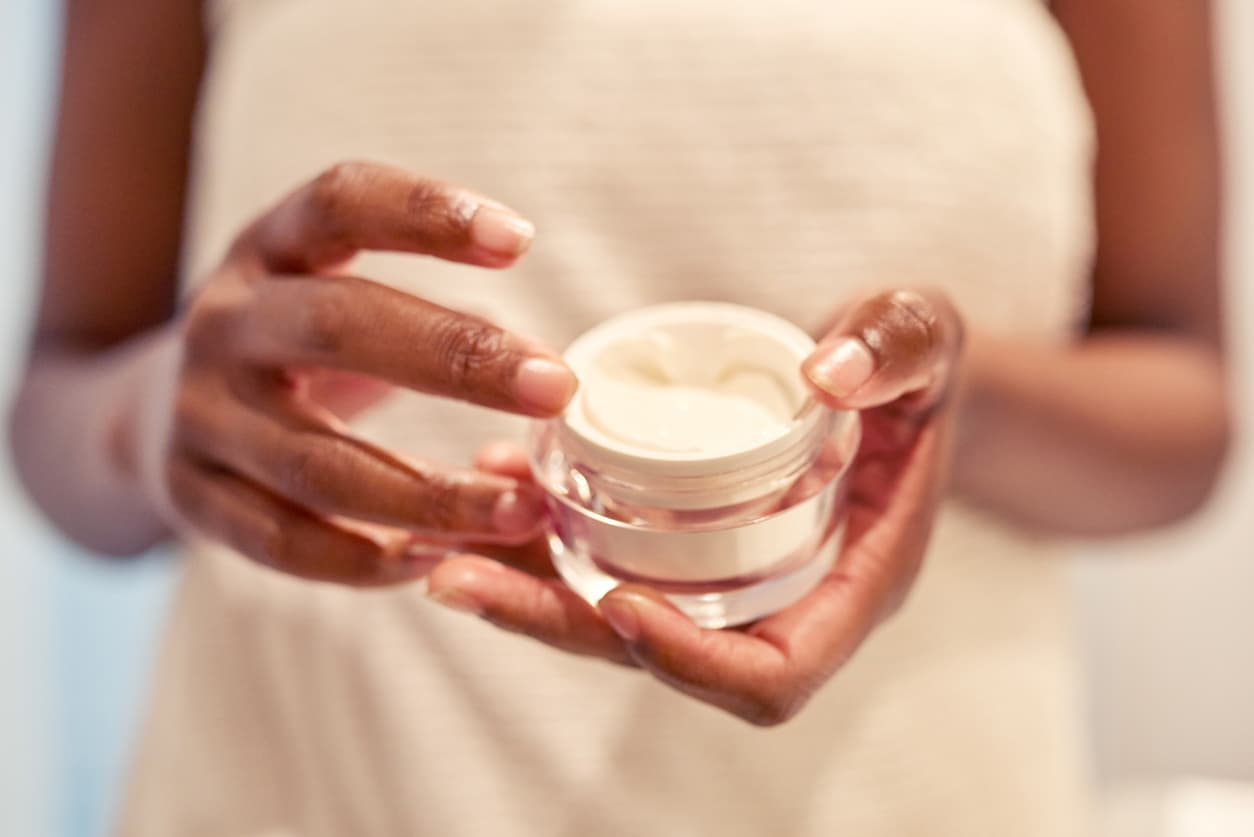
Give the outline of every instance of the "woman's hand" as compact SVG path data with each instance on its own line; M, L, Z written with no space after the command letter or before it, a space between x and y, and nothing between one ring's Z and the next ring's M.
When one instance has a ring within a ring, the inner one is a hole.
M374 400L391 385L538 417L560 412L575 388L575 378L552 352L479 319L339 271L357 250L405 251L485 267L508 267L527 249L533 227L507 208L464 190L384 166L356 163L337 165L299 189L244 230L177 325L162 380L148 381L146 396L132 401L156 406L131 423L135 464L146 493L173 524L221 541L262 564L305 578L364 585L402 581L422 572L431 539L516 543L535 536L544 508L534 485L506 476L404 459L347 435L340 418Z
M503 628L532 636L561 649L642 667L670 686L757 724L774 725L792 717L808 699L850 657L873 628L901 605L921 565L944 482L954 409L952 396L962 355L963 330L959 315L944 296L927 292L895 291L877 295L846 309L802 369L818 397L832 407L863 410L863 443L851 472L847 525L842 551L831 571L811 593L789 608L739 630L701 630L656 592L636 585L621 586L605 596L594 610L549 573L526 573L514 567L539 565L536 544L509 557L511 567L485 556L459 555L438 565L428 578L430 593L438 601L477 614ZM521 478L527 473L522 453L497 446L480 456L480 468Z

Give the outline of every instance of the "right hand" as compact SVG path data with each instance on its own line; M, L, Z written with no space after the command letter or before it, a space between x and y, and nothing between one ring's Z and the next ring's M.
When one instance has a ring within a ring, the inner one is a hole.
M173 526L210 537L267 566L301 577L359 585L391 584L421 575L432 542L521 543L536 535L544 507L535 485L514 478L402 458L349 435L341 419L392 385L532 416L556 415L571 397L577 381L554 352L482 320L340 271L344 263L359 250L403 251L486 267L508 267L528 248L534 229L513 211L467 191L378 164L340 163L300 188L245 229L176 325L164 382L146 382L146 419L136 420L134 454L143 490Z

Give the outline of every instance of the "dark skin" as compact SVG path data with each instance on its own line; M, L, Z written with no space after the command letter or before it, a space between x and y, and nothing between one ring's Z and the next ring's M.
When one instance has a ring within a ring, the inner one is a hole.
M463 188L411 173L362 163L333 166L245 228L191 305L176 313L176 272L193 111L206 50L197 4L149 0L70 3L49 209L46 271L34 344L12 425L17 461L31 494L67 533L101 553L134 554L176 532L211 537L285 573L354 585L388 584L427 575L432 597L563 649L641 667L677 689L761 725L789 719L904 599L923 559L936 507L947 489L1020 523L1055 533L1113 534L1176 520L1203 503L1221 466L1228 435L1219 289L1219 165L1207 3L1160 0L1062 0L1053 9L1073 46L1095 112L1101 148L1096 175L1099 234L1091 330L1066 348L971 332L945 295L922 289L889 289L870 298L827 302L841 313L802 370L819 398L832 406L862 409L868 442L854 470L849 538L833 572L802 602L741 631L702 631L647 588L621 588L592 608L554 580L531 540L541 522L534 486L515 448L487 446L473 470L408 460L353 439L342 420L395 385L531 415L555 414L574 386L553 352L484 321L367 283L345 273L346 260L359 249L389 249L504 269L523 254L533 231L519 215ZM421 362L398 366L389 345L416 345Z

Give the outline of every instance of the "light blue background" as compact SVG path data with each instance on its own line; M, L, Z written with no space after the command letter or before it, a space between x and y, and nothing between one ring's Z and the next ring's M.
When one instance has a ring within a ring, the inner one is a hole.
M81 554L40 524L13 484L6 444L0 456L0 750L0 835L7 837L89 837L107 832L174 566L165 555L114 565ZM10 392L28 326L37 260L37 231L52 107L59 4L48 0L3 0L0 4L0 222L0 358L0 392Z

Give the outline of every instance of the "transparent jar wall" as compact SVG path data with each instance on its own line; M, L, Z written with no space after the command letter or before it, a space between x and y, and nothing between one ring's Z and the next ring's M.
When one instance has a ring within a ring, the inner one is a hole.
M755 475L763 490L760 496L722 507L681 509L625 507L600 491L597 471L562 448L556 421L538 424L532 442L533 465L538 479L549 494L553 523L549 539L555 566L568 585L592 604L621 583L643 583L660 591L703 627L722 627L752 621L787 606L808 592L830 567L838 547L843 522L844 474L858 447L860 424L855 414L839 414L782 486L778 474Z

